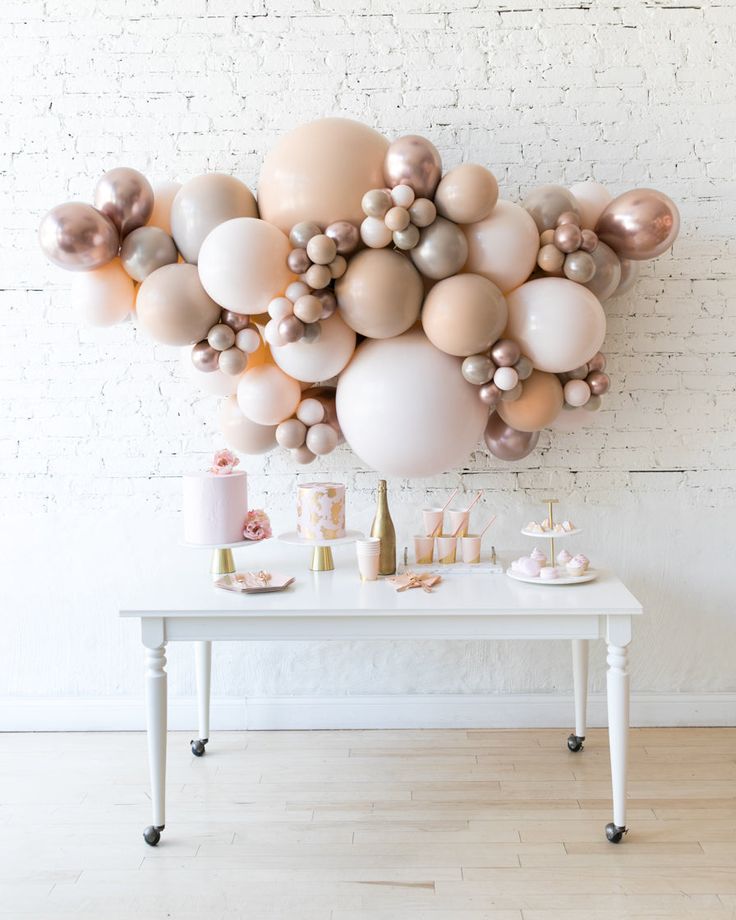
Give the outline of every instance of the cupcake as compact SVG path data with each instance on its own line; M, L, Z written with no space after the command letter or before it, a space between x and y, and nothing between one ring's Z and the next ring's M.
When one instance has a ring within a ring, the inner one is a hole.
M583 554L578 554L571 559L567 564L566 569L571 576L580 576L584 574L588 567L589 563L588 559Z
M532 521L527 524L525 529L530 533L542 534L543 532L542 526L536 521Z
M565 567L572 560L572 556L567 550L563 548L556 556L556 561L560 566Z
M540 568L547 565L547 559L544 553L535 546L530 555L530 557L538 562Z
M550 566L544 566L540 569L539 576L541 580L555 580L558 576L558 571L556 567Z
M538 577L540 572L540 566L538 562L530 556L526 557L521 557L517 562L517 566L516 573L525 577L534 578Z
M569 533L575 530L575 525L569 520L564 520L561 525L564 532Z

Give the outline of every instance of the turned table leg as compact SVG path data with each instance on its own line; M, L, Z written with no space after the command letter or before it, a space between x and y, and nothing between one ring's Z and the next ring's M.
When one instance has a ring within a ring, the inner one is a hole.
M154 846L160 841L160 833L165 827L165 793L167 730L167 683L165 647L166 642L156 647L146 648L145 657L146 664L145 683L148 749L153 821L144 831L144 839L150 845Z
M608 840L618 844L627 830L626 823L627 769L630 697L628 659L628 645L630 641L630 620L628 624L628 635L625 629L611 629L610 618L607 639L607 688L608 722L612 786L613 810L613 822L606 825L606 835Z

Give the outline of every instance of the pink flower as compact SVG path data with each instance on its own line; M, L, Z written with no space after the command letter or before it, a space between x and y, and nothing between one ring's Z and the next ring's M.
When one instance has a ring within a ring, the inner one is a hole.
M239 465L240 461L238 457L234 455L229 449L224 449L215 453L212 467L208 471L217 475L226 475L232 473L235 467Z
M244 524L243 531L243 535L246 540L258 541L270 538L272 535L271 525L268 515L262 510L252 510L247 513Z

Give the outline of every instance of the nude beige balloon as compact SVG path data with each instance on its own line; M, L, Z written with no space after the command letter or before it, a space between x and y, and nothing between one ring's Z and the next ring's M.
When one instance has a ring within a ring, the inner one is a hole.
M299 383L273 364L265 364L246 372L240 379L237 391L238 405L245 416L260 425L277 425L294 414L301 397L301 388Z
M494 175L487 169L477 164L464 163L451 170L441 179L435 194L434 202L440 215L460 224L470 224L485 219L492 211L498 199L498 185Z
M170 181L162 181L153 185L154 198L153 209L147 225L160 228L171 237L171 210L174 199L181 187L181 183Z
M534 269L539 249L539 233L532 217L517 204L499 199L490 215L482 221L462 227L468 243L468 257L463 270L484 276L495 284L503 293L507 293L526 281Z
M233 176L216 173L210 173L193 178L181 186L173 200L170 213L171 233L185 261L192 263L197 263L201 246L207 236L213 229L226 221L237 218L258 218L258 209L254 196L245 184Z
M496 409L497 413L505 423L518 431L532 432L537 431L551 423L558 415L563 406L564 398L562 385L555 374L535 370L523 384L523 391L521 396L513 402L501 402Z
M612 195L604 185L590 180L572 185L569 190L574 197L579 207L582 229L594 229L601 214L612 199Z
M282 137L266 156L261 172L258 188L258 201L261 217L288 234L294 224L305 220L313 221L324 227L338 220L347 220L359 227L364 217L360 200L371 189L384 187L383 167L388 141L373 129L352 120L340 118L326 118L298 127Z
M220 315L220 306L211 299L202 286L196 266L180 263L164 266L151 273L143 282L138 291L136 302L136 313L141 327L153 340L169 345L179 345L194 344L207 337L210 328L218 322Z
M622 258L638 261L653 259L667 250L673 243L679 231L680 219L678 209L669 197L656 190L643 188L628 191L614 199L606 208L601 215L595 229L600 239Z
M410 261L403 255L387 249L365 249L351 258L346 273L335 283L339 312L346 324L360 334L372 338L386 338L398 335L408 330L418 318L421 308L423 296L423 287L421 277Z
M98 269L74 274L72 282L72 300L75 308L80 314L84 323L94 326L109 326L125 320L135 308L135 285L123 268L118 257Z
M429 340L439 349L451 355L464 357L481 353L488 350L501 335L507 323L508 311L505 299L498 288L484 277L472 274L461 274L442 280L435 285L427 296L422 313L422 325Z
M275 434L277 426L263 425L257 424L246 417L242 412L235 396L229 396L219 403L217 415L220 431L228 447L245 454L253 455L264 454L275 448L277 444Z

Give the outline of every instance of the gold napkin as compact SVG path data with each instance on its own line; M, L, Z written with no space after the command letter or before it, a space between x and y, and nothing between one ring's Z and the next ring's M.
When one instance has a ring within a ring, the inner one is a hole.
M400 575L393 577L387 580L396 587L397 592L403 592L410 589L419 588L430 594L434 586L441 582L441 575L428 573L418 574L408 571Z

